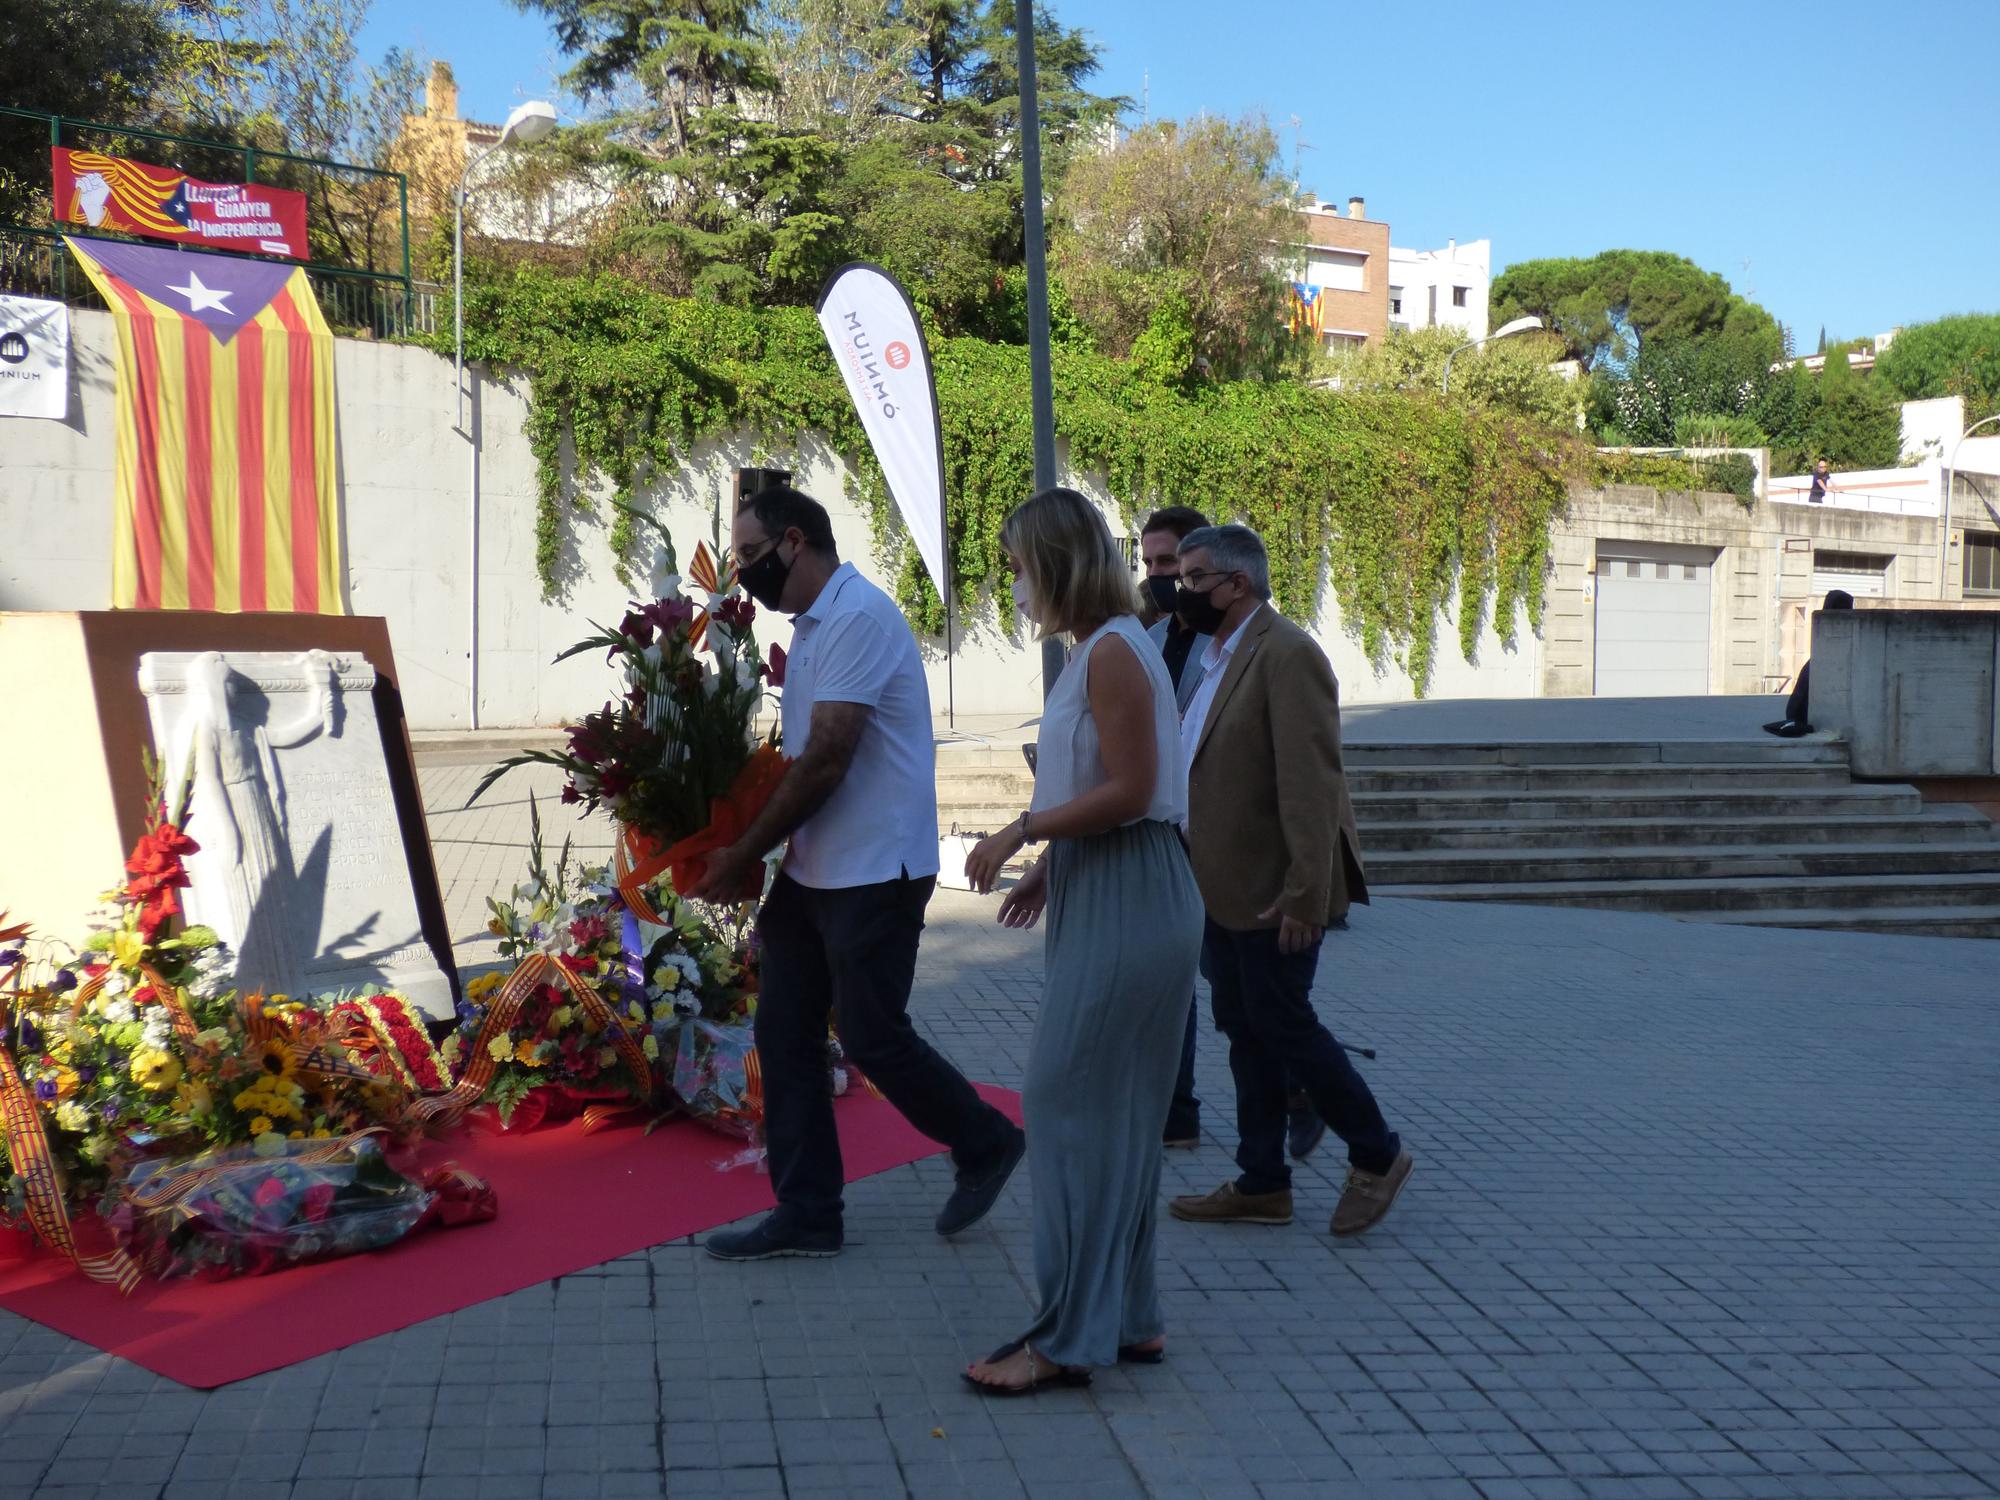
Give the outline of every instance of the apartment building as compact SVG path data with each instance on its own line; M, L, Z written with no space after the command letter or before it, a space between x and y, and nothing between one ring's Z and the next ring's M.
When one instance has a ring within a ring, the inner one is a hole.
M1488 311L1492 255L1491 240L1481 239L1462 244L1452 238L1442 250L1414 250L1392 246L1389 253L1389 323L1407 330L1439 326L1458 327L1468 340L1484 338L1489 333Z
M1295 282L1296 312L1329 348L1381 342L1389 327L1390 228L1387 222L1367 219L1364 198L1348 198L1346 214L1310 199L1295 213L1298 237L1292 248L1304 256Z

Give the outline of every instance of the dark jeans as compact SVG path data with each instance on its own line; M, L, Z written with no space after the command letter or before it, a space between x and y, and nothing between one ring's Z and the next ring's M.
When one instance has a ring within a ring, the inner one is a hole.
M1292 956L1279 952L1277 930L1235 932L1210 921L1206 923L1201 968L1211 987L1215 1024L1230 1040L1230 1064L1237 1094L1239 1190L1248 1193L1276 1192L1290 1187L1290 1168L1286 1158L1287 1077L1305 1092L1330 1129L1347 1144L1350 1164L1370 1173L1385 1173L1400 1153L1400 1138L1389 1129L1369 1087L1314 1011L1310 999L1320 943Z
M929 877L840 889L810 889L780 873L758 918L762 955L755 1032L763 1075L769 1167L780 1208L802 1227L836 1227L842 1221L844 1172L827 1080L826 1042L831 1018L852 1061L919 1131L949 1147L959 1168L980 1171L1003 1156L1014 1129L1004 1115L983 1101L954 1067L918 1035L906 1016L925 911L936 881Z
M1196 1055L1198 997L1191 995L1179 1070L1164 1132L1167 1140L1187 1140L1199 1135L1201 1101L1194 1092L1194 1075Z

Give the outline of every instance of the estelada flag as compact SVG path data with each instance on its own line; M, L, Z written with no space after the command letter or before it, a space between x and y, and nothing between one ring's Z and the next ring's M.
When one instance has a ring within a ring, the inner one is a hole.
M115 405L116 456L113 606L343 614L338 495L335 482L333 341L302 268L263 261L72 237L66 242L114 312L118 351Z

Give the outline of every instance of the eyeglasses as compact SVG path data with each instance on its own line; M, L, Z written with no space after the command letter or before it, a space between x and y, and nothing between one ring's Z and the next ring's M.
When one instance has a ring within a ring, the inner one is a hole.
M782 538L776 538L750 543L738 549L735 560L739 570L754 564L773 551Z
M1234 572L1225 571L1195 570L1180 573L1180 580L1190 591L1200 593L1207 592L1210 580L1218 583L1234 576Z

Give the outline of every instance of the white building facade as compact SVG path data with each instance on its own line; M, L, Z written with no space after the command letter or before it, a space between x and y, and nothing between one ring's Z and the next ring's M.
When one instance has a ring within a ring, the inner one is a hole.
M1461 244L1453 239L1441 250L1390 249L1389 322L1407 330L1446 325L1464 330L1468 339L1484 338L1489 331L1488 309L1492 258L1491 240L1481 239Z

